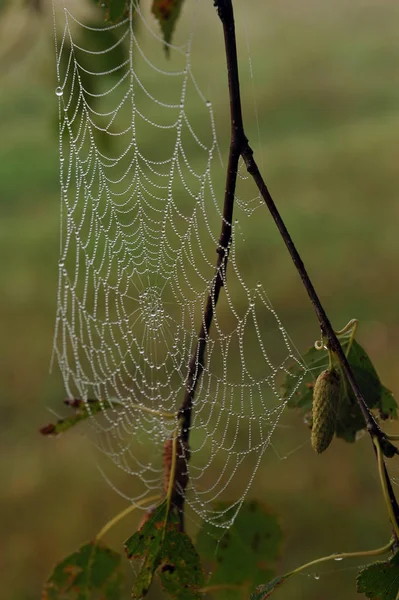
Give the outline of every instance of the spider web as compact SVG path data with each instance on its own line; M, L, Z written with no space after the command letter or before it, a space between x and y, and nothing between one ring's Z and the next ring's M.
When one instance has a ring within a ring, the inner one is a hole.
M216 257L222 220L225 169L219 152L212 104L202 93L196 81L192 63L193 25L205 4L186 0L181 28L182 45L169 45L169 61L164 58L163 44L153 17L138 7L120 24L104 27L92 26L65 6L55 6L55 24L58 32L57 58L60 146L61 232L57 310L54 347L68 396L102 401L106 410L90 419L103 454L129 477L128 492L119 491L133 503L163 488L162 447L176 428L176 419L167 417L177 412L183 400L190 360L195 351L206 302L214 284ZM253 279L243 231L250 231L263 203L248 192L244 176L238 189L227 273L208 336L203 371L194 397L190 437L189 486L185 500L200 517L222 528L230 525L238 511L286 405L279 392L280 379L293 359L301 364L261 282ZM231 500L231 510L217 511L212 507L217 500Z

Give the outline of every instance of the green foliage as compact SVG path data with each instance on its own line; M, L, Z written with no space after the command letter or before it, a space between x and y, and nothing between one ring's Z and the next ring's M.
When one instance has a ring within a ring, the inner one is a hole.
M105 401L93 400L84 401L80 399L76 399L70 400L68 399L63 402L74 409L74 414L70 417L64 419L60 419L54 424L48 424L40 429L40 434L48 436L55 436L68 430L75 425L82 421L87 419L92 416L105 410L114 408L111 402L106 400Z
M121 555L102 545L92 542L84 545L57 565L45 585L42 594L42 600L119 600L121 596L123 578L120 566L121 560Z
M258 584L274 574L274 563L278 557L282 536L282 532L275 515L259 502L253 501L243 504L231 528L223 534L220 539L215 536L215 529L205 522L196 539L196 547L202 558L210 562L214 570L208 582L209 586L225 584L232 588L237 585L237 590L227 589L218 591L218 598L228 599L240 597L240 587L244 590ZM221 503L214 506L216 511L225 511L228 505Z
M180 521L175 511L169 511L166 499L154 512L139 531L130 537L125 543L125 549L129 559L142 559L141 568L133 587L132 594L132 599L140 599L146 595L153 579L154 573L158 575L163 589L171 596L180 600L192 600L200 598L198 590L205 583L199 557L188 535L180 531L179 527Z
M167 56L169 53L169 48L167 44L171 42L176 23L179 17L184 0L153 0L152 7L152 12L158 21L160 25L165 44L164 48Z
M397 418L397 403L390 391L383 386L371 361L366 352L356 340L352 340L347 358L368 407L376 411L378 416L382 419L391 418ZM292 408L299 408L303 414L309 415L312 408L312 401L314 380L322 371L325 367L326 357L324 353L311 347L304 356L304 361L309 369L298 388L294 391L297 381L297 377L301 375L301 370L297 364L290 368L290 374L286 377L283 388L283 394L287 399L293 393L287 404ZM347 381L344 379L342 393L338 412L335 432L337 436L348 442L355 442L357 432L365 428L365 423L355 397ZM347 337L340 341L345 352L351 339Z
M287 575L283 575L275 578L266 584L259 585L254 592L250 595L250 600L266 600L275 590L275 589L287 579Z
M389 561L377 562L368 566L361 570L357 578L357 592L364 594L368 598L372 600L397 600L399 593L399 550Z

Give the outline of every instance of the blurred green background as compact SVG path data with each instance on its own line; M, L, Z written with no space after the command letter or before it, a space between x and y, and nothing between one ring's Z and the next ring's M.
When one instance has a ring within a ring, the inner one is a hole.
M338 329L354 316L360 320L359 339L369 352L384 383L399 397L398 351L399 345L399 196L399 39L397 35L399 5L389 0L362 0L326 2L282 0L238 1L237 22L245 115L249 136L263 164L265 177L332 321ZM55 441L41 438L37 429L52 419L47 408L59 410L65 393L57 369L49 376L55 310L59 243L59 193L54 54L50 3L44 3L41 11L12 2L0 11L0 250L2 293L0 297L1 341L1 535L0 570L2 597L12 600L33 600L40 597L40 589L54 562L94 535L124 504L102 478L96 467L83 428ZM281 572L325 553L383 546L390 534L370 443L366 436L352 447L338 440L322 458L314 456L308 442L309 434L298 416L287 411L277 431L273 448L268 452L249 495L265 500L278 514L286 538L278 568ZM282 321L298 348L304 351L318 337L318 325L282 244L258 226L249 246L269 245L272 258L264 285ZM318 580L304 574L277 593L282 600L356 598L354 580L359 564L339 563L322 569ZM225 152L227 137L225 74L214 59L215 48L221 48L221 28L211 7L207 7L206 17L197 25L204 38L200 61L213 93L215 113L220 115L219 142ZM138 523L134 516L108 538L116 547ZM399 463L391 462L396 491L399 478Z

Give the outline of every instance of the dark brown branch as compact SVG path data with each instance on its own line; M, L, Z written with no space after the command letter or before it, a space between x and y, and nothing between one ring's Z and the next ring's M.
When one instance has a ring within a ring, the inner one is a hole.
M253 156L253 152L248 143L241 118L242 131L237 133L237 137L241 142L241 154L246 165L248 171L254 180L276 224L309 296L319 321L323 337L327 338L329 348L335 353L350 384L366 423L367 429L371 437L377 437L387 456L395 454L395 447L388 441L369 409L364 399L345 354L315 290L300 256L272 198L260 172ZM215 0L215 5L223 25L226 50L227 69L229 74L229 81L237 81L237 89L230 90L230 102L233 106L231 111L234 115L234 105L237 101L236 111L241 112L241 107L238 83L239 79L238 72L234 19L232 0ZM399 521L399 508L388 476L387 480L390 498L396 517Z
M381 437L382 433L377 423L366 404L345 354L310 279L302 260L284 223L272 198L253 157L253 152L247 143L241 152L248 171L253 178L259 190L261 196L264 200L274 220L307 292L318 318L323 336L327 338L329 347L337 356L344 372L350 384L366 422L367 428L371 434Z
M185 387L185 395L179 411L181 422L181 439L188 447L191 423L192 405L197 386L203 371L206 350L209 333L220 292L225 280L232 234L232 225L234 200L238 169L238 163L243 146L247 141L244 136L238 73L236 44L235 40L232 7L230 6L229 20L232 31L224 31L226 54L228 53L228 64L236 66L228 69L228 83L230 103L231 133L229 155L226 176L222 224L217 251L217 257L215 274L210 287L195 350L190 360Z
M388 441L369 409L364 399L345 354L309 277L303 262L269 192L255 161L244 130L242 115L233 7L231 0L213 0L223 26L228 78L231 124L231 133L229 157L226 178L222 227L219 242L216 270L209 292L197 341L196 348L190 360L184 398L179 411L181 422L181 439L188 446L190 431L193 401L198 383L203 372L205 355L209 333L220 292L225 280L232 232L232 219L239 158L242 156L248 171L253 178L276 224L309 296L319 321L323 337L327 338L330 349L335 353L350 384L366 423L367 429L371 437L377 436L387 455L395 453L393 445ZM396 517L399 521L399 509L389 477L387 477L390 499Z

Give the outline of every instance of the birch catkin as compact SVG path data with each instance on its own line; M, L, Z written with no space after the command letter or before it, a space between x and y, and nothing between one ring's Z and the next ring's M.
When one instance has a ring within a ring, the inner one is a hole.
M326 450L330 444L334 436L340 397L340 373L334 369L329 369L321 372L315 383L313 393L312 418L312 423L311 444L316 453L320 454Z

